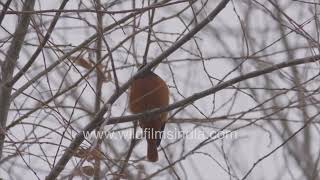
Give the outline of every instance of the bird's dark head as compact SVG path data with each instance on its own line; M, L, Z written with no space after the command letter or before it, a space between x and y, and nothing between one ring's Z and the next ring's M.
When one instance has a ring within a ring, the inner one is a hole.
M148 70L138 76L137 78L141 78L146 76L144 75L150 74L154 74L151 69ZM138 67L138 71L139 71L147 65L145 64L140 65Z

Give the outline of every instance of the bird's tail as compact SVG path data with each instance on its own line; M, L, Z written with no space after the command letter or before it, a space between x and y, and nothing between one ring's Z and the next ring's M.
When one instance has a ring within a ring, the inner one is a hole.
M147 141L148 141L147 153L147 157L149 161L154 162L158 161L158 157L157 144L156 140L152 139L148 139Z

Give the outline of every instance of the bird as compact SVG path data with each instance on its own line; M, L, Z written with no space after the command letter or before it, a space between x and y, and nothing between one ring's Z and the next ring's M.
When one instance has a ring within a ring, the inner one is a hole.
M129 110L134 114L142 113L155 108L159 108L163 107L168 106L169 102L169 89L165 81L151 70L147 70L147 71L133 79L130 87L129 98ZM164 130L167 119L167 112L162 112L162 113L145 118L139 120L139 124L142 129L147 141L147 158L150 162L154 162L158 161L158 154L157 147L160 145Z

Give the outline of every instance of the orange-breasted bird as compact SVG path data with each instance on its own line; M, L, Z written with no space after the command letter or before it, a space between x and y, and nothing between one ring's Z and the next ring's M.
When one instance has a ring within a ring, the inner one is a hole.
M164 107L169 104L169 90L167 85L164 80L150 70L133 80L130 88L129 101L129 109L133 114L140 113L156 108ZM149 161L154 162L158 161L158 153L157 148L160 144L166 121L167 121L167 112L166 112L151 116L146 119L139 120L139 124L146 136L148 146L147 147L147 157Z

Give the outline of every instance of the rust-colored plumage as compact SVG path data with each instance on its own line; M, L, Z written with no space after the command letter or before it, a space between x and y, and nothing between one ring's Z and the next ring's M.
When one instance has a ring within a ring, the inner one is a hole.
M144 112L151 109L156 108L167 106L169 103L169 90L164 80L163 80L157 75L151 71L148 71L133 81L131 87L130 86L129 105L130 111L135 114ZM146 134L147 143L148 145L147 152L147 156L148 160L154 162L158 160L158 153L157 148L160 144L162 135L167 117L167 113L161 113L160 115L156 115L148 118L149 119L141 119L139 122L140 126Z

